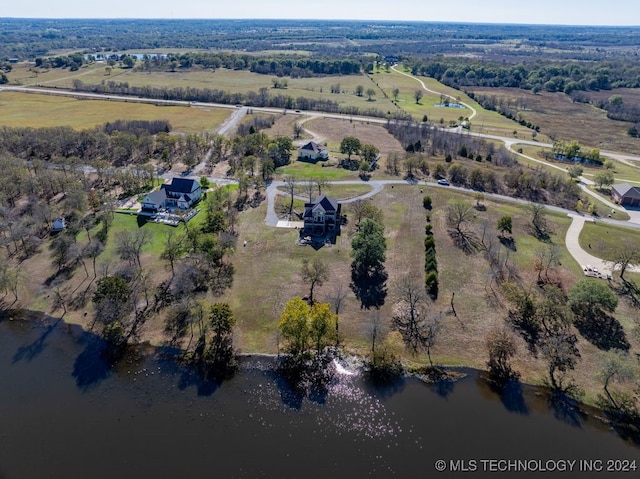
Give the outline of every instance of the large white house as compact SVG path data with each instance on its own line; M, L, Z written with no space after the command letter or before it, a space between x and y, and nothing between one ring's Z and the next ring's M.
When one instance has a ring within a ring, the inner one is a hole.
M318 160L327 160L329 157L328 149L324 146L316 143L311 141L299 148L298 153L298 157L301 159L307 159L315 161Z
M200 185L197 180L182 178L173 178L171 183L162 184L160 189L149 193L142 201L142 210L148 212L156 212L161 208L178 208L184 210L188 209L195 205L201 198L202 192Z

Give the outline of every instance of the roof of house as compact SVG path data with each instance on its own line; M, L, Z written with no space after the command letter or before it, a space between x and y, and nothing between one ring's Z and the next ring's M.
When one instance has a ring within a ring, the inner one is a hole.
M309 151L315 153L320 153L325 151L328 149L324 146L318 144L312 141L311 141L303 146L299 149L302 150Z
M166 191L163 189L150 192L143 200L143 204L148 202L152 203L156 205L163 205L167 198Z
M631 186L631 185L627 183L622 183L624 184L613 185L611 189L616 191L616 193L622 197L635 198L640 198L640 187Z
M59 231L65 229L66 227L66 222L64 217L59 217L55 220L54 220L52 229L55 231Z
M331 212L331 213L340 211L340 206L336 198L331 197L323 195L316 198L314 202L305 204L305 217L312 217L314 211L321 209L326 212Z
M165 189L171 192L178 193L191 193L201 187L197 180L184 178L173 178L171 183L161 185L161 189Z

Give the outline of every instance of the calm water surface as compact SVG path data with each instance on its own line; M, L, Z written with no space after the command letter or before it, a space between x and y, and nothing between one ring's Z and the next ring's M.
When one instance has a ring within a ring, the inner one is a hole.
M640 449L625 442L598 423L575 414L550 409L545 399L529 387L502 401L471 369L464 380L435 388L410 378L393 388L376 389L359 376L348 374L349 366L327 390L298 395L272 371L270 359L243 359L239 373L221 384L204 383L184 369L153 352L110 369L100 361L95 338L61 322L49 327L6 321L0 324L0 479L59 478L347 478L426 477L640 477L640 473L580 472L576 463L573 472L525 472L493 473L483 470L482 459L559 460L635 460L640 467ZM452 473L450 460L476 461L476 472ZM434 464L445 459L448 471L437 473Z

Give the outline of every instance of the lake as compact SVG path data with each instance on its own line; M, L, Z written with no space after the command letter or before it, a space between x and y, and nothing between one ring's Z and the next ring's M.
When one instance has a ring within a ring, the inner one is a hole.
M100 343L94 336L62 322L37 325L19 321L0 323L0 479L58 478L306 478L509 477L638 477L639 472L583 472L589 468L607 468L607 460L634 461L640 466L640 449L622 440L601 423L570 411L554 410L535 388L525 386L504 400L490 389L477 371L465 369L466 377L455 383L427 385L411 377L391 387L374 387L346 363L338 366L338 379L324 390L298 394L273 369L273 358L245 357L234 377L220 384L203 382L188 370L164 358L160 350L150 348L110 369L100 358ZM437 461L443 459L445 472L436 472ZM502 468L512 467L511 472L496 472ZM613 467L625 467L622 462L609 464Z

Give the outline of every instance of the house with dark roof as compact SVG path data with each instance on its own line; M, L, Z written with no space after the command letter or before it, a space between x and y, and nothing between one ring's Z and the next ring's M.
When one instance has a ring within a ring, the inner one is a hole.
M631 186L630 184L625 183L623 184L613 185L611 189L611 196L614 201L622 206L629 207L640 207L640 187Z
M307 159L315 161L320 160L327 160L329 157L328 149L324 146L311 141L299 148L298 153L299 159Z
M191 208L201 199L202 193L201 187L197 180L182 178L173 178L171 182L161 185L161 189L149 193L141 202L143 211L150 212L156 212L162 208L178 208L184 210Z
M324 195L317 197L314 202L305 203L305 209L303 218L304 226L303 234L317 236L325 235L331 233L338 235L341 222L341 206L335 198Z

